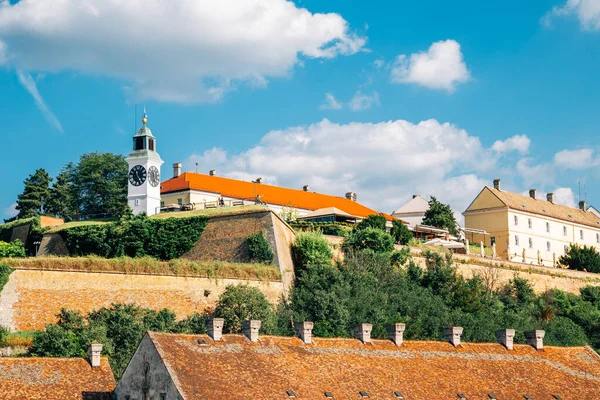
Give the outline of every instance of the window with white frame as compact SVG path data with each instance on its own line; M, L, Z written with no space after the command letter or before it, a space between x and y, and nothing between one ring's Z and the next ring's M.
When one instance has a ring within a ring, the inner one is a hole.
M563 236L567 236L567 227L565 226L563 226Z
M517 235L515 235L515 245L518 246L519 246L519 236Z
M528 228L531 229L532 229L532 220L530 217L528 220Z
M584 238L584 234L583 230L580 230L580 239L583 240Z
M514 225L517 226L518 226L518 216L515 215L514 218Z
M546 232L548 232L549 234L550 230L550 223L548 222L546 222Z
M529 248L533 248L533 239L531 238L529 238Z
M597 243L600 243L600 233L596 233L596 239Z
M546 245L548 253L550 250L551 252L551 245L550 241L547 241Z

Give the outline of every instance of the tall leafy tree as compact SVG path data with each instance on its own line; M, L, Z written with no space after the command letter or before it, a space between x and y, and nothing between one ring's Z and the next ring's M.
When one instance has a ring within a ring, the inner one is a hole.
M18 195L16 209L19 211L18 218L26 218L46 213L47 203L50 191L49 186L51 179L50 175L43 169L37 169L34 174L31 174L24 182L24 189L22 193Z
M123 156L110 153L89 153L81 156L78 164L72 165L66 169L71 185L71 191L74 204L78 212L85 216L94 217L105 215L121 215L127 206L127 183L128 165Z
M442 203L432 196L429 202L429 208L425 213L422 224L444 229L447 229L453 235L459 235L458 226L452 210L449 205Z
M49 196L47 204L47 213L63 218L70 221L75 215L75 211L73 203L73 198L72 187L71 187L69 171L73 169L72 163L69 163L58 175L49 192Z
M397 243L399 243L406 246L413 237L413 235L404 222L400 220L394 220L392 223L392 228L390 234L393 236Z

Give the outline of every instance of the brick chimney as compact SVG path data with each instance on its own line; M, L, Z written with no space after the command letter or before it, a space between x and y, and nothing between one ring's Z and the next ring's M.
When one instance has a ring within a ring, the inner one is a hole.
M89 346L88 351L88 355L91 366L94 368L100 367L101 363L101 353L103 348L103 344L98 344L94 343Z
M357 202L357 194L354 192L347 192L345 195L346 198L354 202Z
M250 341L254 342L258 341L259 336L259 332L261 325L261 321L259 320L245 320L242 324L242 329L244 334Z
M493 180L493 183L494 189L499 190L500 190L500 180L501 179L497 178Z
M461 327L449 327L444 329L444 334L446 338L446 340L456 347L456 346L460 345L460 342L461 336L463 332L463 328Z
M302 190L305 192L309 192L310 191L309 189L309 185L304 185Z
M182 164L179 162L177 162L173 164L173 177L176 178L180 176L181 174Z
M586 201L584 200L580 200L579 203L579 208L583 211L587 210L586 209Z
M211 169L209 172L209 175L212 176L216 176L217 174L215 169Z
M547 193L547 201L551 203L554 203L554 193Z
M360 340L364 343L371 343L372 324L362 323L355 327L355 337Z
M222 318L211 318L207 323L207 328L208 334L213 340L218 341L222 340L222 334L224 323L224 319Z
M500 329L495 332L496 337L498 342L504 346L509 350L513 350L513 343L515 334L515 330L513 329Z
M525 332L526 342L537 350L539 350L543 349L543 340L545 336L545 331L543 330L534 330L532 331L527 331Z
M536 199L536 190L537 189L533 188L529 190L529 195L531 198Z
M314 325L313 322L307 321L303 321L305 322L299 322L295 324L295 329L298 337L300 337L305 344L312 344L312 330Z
M402 345L403 341L403 332L404 332L406 328L406 324L402 323L398 323L387 326L387 328L388 338L392 341L398 346Z

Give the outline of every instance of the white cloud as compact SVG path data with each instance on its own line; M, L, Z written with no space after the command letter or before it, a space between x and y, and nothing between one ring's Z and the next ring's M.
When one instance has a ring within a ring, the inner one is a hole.
M584 148L583 149L573 150L563 150L555 154L554 159L555 165L561 168L568 169L586 169L598 165L598 161L594 159L594 149Z
M583 30L594 31L600 31L600 0L567 0L563 6L556 6L549 12L545 15L542 21L546 26L551 26L553 18L575 15L578 19Z
M522 179L524 184L528 186L539 184L543 185L552 183L554 179L554 176L551 163L537 163L531 158L521 158L516 165L516 171Z
M336 99L332 93L326 93L324 102L319 108L323 110L338 110L342 108L342 104L336 100Z
M286 0L172 0L167 2L154 0L30 0L14 3L0 0L0 62L25 71L77 71L85 74L109 76L123 80L133 98L187 103L219 100L227 91L234 90L239 82L257 86L266 85L269 78L288 76L293 67L304 58L319 58L324 59L353 54L363 49L366 39L350 31L347 21L335 13L313 13Z
M374 105L379 105L380 103L378 92L374 91L370 95L362 93L360 90L355 93L353 97L349 103L349 108L353 111L361 111L369 109Z
M409 56L403 55L399 55L396 59L391 72L391 76L392 82L401 83L412 83L424 86L433 89L447 90L449 92L453 92L458 84L464 83L470 80L471 76L466 64L465 64L459 43L454 40L447 40L433 43L427 51L412 54Z
M504 153L513 151L517 151L521 154L525 154L528 152L531 141L526 135L516 135L504 140L497 140L492 146L493 150L498 153Z
M555 203L566 205L570 207L576 207L577 203L575 199L575 195L572 189L567 187L560 187L553 190L554 195L554 199Z
M195 154L195 153L188 157L184 163L184 167L188 170L192 171L196 171L197 167L198 172L206 174L211 170L217 168L217 166L222 165L227 159L227 154L224 150L214 147L210 150L204 151L201 155Z
M17 204L16 202L9 206L5 208L4 207L3 213L5 217L10 218L15 217L18 213L17 208L16 210Z
M18 79L21 84L30 94L33 98L35 102L37 107L42 113L48 122L56 129L61 132L64 132L62 125L56 117L49 108L44 100L40 94L37 88L36 82L30 74L21 70L17 70L17 75Z

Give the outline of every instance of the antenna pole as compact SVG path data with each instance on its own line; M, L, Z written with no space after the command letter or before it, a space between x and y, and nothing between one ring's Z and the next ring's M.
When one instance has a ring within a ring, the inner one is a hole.
M135 104L134 121L134 130L133 134L135 135L136 134L137 122L137 104Z
M579 180L578 185L579 189L578 190L578 200L581 201L581 183Z

